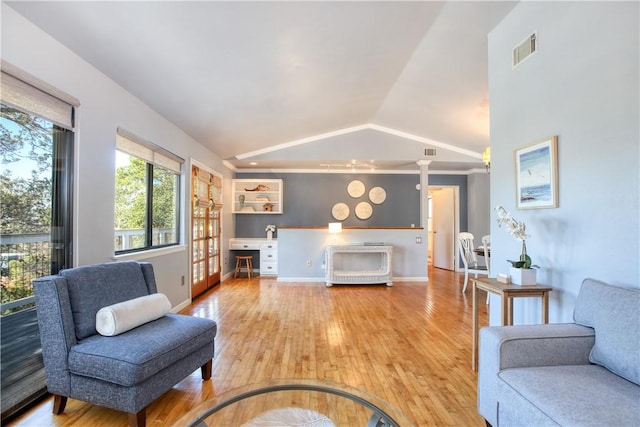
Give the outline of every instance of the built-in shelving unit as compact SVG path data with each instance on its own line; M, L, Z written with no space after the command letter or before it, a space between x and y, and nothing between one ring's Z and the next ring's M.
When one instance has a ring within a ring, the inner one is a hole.
M283 214L283 183L282 179L232 179L234 203L233 201L232 213L241 214Z

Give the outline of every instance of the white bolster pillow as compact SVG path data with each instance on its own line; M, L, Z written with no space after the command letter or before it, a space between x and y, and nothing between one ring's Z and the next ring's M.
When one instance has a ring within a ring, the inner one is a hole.
M141 325L159 318L170 312L171 308L171 304L166 296L160 293L153 294L133 299L102 308L96 313L96 329L101 335L108 336L114 336L122 333Z

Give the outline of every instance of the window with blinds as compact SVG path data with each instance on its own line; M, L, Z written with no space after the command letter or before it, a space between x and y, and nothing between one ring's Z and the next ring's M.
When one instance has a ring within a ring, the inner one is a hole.
M195 168L193 173L194 177L194 206L207 207L215 206L217 208L222 208L222 178L216 175L207 172L199 168Z
M0 199L3 206L0 212L0 265L0 278L2 282L0 328L2 339L1 396L2 425L32 402L46 394L46 386L40 339L33 294L32 281L39 277L57 273L62 269L72 267L72 246L74 110L79 104L77 100L2 60L0 76L0 135L2 139L0 146Z
M180 182L183 159L156 145L119 128L116 137L115 221L114 228L114 250L116 254L152 249L179 244L180 240L179 228L180 220Z

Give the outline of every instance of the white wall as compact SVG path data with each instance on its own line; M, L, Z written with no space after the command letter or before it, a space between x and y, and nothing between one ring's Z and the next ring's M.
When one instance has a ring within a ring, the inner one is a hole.
M115 166L115 137L117 128L121 127L168 150L185 159L183 187L184 212L189 213L190 157L223 174L226 181L230 181L231 175L218 157L96 69L18 14L2 2L2 59L78 99L81 104L76 113L74 197L74 266L112 261L114 253L113 245ZM167 253L160 250L158 255L144 260L153 262L159 291L167 294L174 306L189 300L189 287L180 285L182 276L189 278L189 251L184 246L180 251ZM233 225L230 214L223 216L223 236L232 236ZM183 218L182 237L186 242L190 234L187 229L189 218Z
M639 4L634 2L521 2L489 35L489 73L491 109L491 206L502 205L517 219L524 221L531 236L527 241L528 253L541 268L538 272L538 282L551 286L550 322L571 322L576 297L583 279L590 276L620 286L640 287L639 212L640 181L639 172ZM559 205L558 209L516 210L513 150L552 135L558 135L559 187ZM498 226L492 211L492 274L509 271L506 260L519 256L520 244ZM534 30L538 32L539 51L513 70L511 64L511 50ZM515 323L534 323L539 321L539 301L521 299L515 305ZM491 324L498 324L500 308L493 296L491 308Z

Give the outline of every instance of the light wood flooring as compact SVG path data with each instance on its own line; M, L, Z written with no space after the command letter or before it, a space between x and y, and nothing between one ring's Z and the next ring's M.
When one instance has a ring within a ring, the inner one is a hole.
M194 301L183 313L212 318L218 323L212 380L203 382L198 370L147 407L147 426L173 426L195 407L235 388L273 379L320 379L353 387L375 395L388 402L418 426L485 426L476 409L476 373L471 370L471 327L472 304L470 286L466 294L461 294L463 275L439 269L429 269L430 282L395 282L393 287L360 285L325 287L323 283L297 283L277 282L274 278L228 279ZM70 398L63 415L52 416L52 399L48 398L7 425L35 426L127 426L127 415ZM487 324L485 293L479 292L480 324Z

